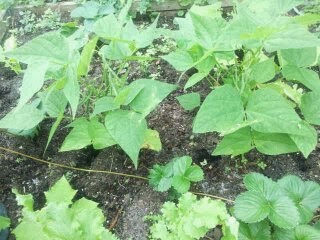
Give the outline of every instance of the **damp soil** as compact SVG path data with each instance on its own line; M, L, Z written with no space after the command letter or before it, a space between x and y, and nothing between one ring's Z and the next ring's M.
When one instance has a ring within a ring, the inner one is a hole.
M14 136L3 131L0 132L0 147L6 148L38 158L68 166L93 170L103 170L136 175L146 177L150 168L155 164L165 164L174 157L186 155L192 156L195 163L201 165L205 174L204 180L192 186L192 191L205 193L233 200L244 188L242 181L244 174L255 171L260 172L275 180L287 174L295 174L306 180L320 181L320 150L316 149L306 160L299 154L288 154L276 156L268 156L252 151L246 155L248 162L244 165L238 158L222 157L211 157L211 153L220 137L214 134L192 134L192 122L197 111L185 111L179 104L176 97L185 93L183 86L186 80L185 75L178 84L180 88L167 97L148 117L148 127L159 131L162 143L162 149L159 153L148 150L141 150L139 160L139 168L135 170L130 160L120 148L112 147L99 151L88 148L81 150L62 153L58 151L69 130L66 126L67 122L62 123L44 155L47 138L52 122L48 121L41 123L38 136L33 139ZM16 226L22 210L17 205L11 189L16 188L21 193L30 193L34 196L36 208L41 208L45 204L44 192L51 186L63 175L67 176L73 188L78 190L76 199L83 197L98 202L106 217L105 227L110 228L121 239L146 240L148 233L148 223L143 220L144 216L158 212L161 206L168 198L167 194L155 192L148 185L148 181L109 174L77 171L40 163L27 157L0 150L0 201L6 206L8 214L12 221L12 229ZM0 65L0 114L1 118L15 106L19 97L19 88L21 84L21 76L17 76L9 70ZM158 79L170 83L176 83L180 76L170 65L163 61L157 59L148 68L149 72L161 70ZM202 96L202 101L210 89L207 84L201 83L189 91L198 91ZM141 72L138 69L130 74L131 81L146 74ZM210 232L210 239L220 240L219 230ZM263 161L267 167L263 170L256 164ZM9 240L15 239L11 233ZM91 71L100 73L96 68Z

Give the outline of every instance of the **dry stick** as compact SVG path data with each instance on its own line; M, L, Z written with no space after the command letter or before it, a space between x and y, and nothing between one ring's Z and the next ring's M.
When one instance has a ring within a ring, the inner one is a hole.
M94 170L82 168L73 167L62 164L52 162L48 161L35 157L26 154L10 149L3 147L0 146L0 150L2 150L8 152L25 157L33 160L38 162L59 167L72 170L81 171L92 173L101 173L126 177L139 179L148 181L148 178L141 176L116 172L111 171L99 170ZM197 192L190 192L192 193L201 196L205 196L233 203L234 201L229 199L209 194Z

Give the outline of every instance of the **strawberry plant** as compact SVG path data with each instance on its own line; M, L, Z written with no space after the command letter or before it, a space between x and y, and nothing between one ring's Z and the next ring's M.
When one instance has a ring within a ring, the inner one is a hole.
M222 228L223 236L221 239L226 240L237 240L239 223L232 217L228 213L225 204L219 200L213 200L206 197L199 200L198 201L196 196L190 193L184 193L179 199L179 203L165 202L161 210L161 215L148 216L146 219L150 220L154 223L150 228L150 239L155 240L172 240L181 239L188 240L199 239L205 236L205 234L210 230L221 224Z
M156 190L162 192L172 189L176 191L181 194L187 192L190 188L191 182L197 182L203 180L203 172L201 168L196 165L192 165L192 158L188 156L184 156L178 158L172 159L170 162L163 166L157 164L153 166L153 167L150 171L148 178L149 178L149 184Z
M276 1L278 0L265 1L244 0L235 3L235 7L227 21L222 15L221 8L219 3L207 6L193 6L185 18L175 18L180 30L167 33L176 40L178 47L176 51L162 57L184 75L188 69L196 69L195 73L189 78L185 85L186 90L205 78L213 89L203 102L195 118L193 125L193 133L218 132L224 137L214 151L212 155L238 155L243 154L255 148L262 153L272 155L301 151L306 158L317 145L317 133L314 126L320 123L318 103L320 98L320 82L319 77L312 67L319 64L319 52L320 40L313 34L308 31L308 25L319 22L319 15L307 14L300 16L290 16L286 13L294 7L305 2L300 0Z
M22 218L19 223L19 224L13 231L17 240L52 239L100 239L102 240L107 239L114 240L118 239L108 230L103 227L105 219L103 215L102 210L98 208L98 204L90 200L83 198L73 202L72 201L77 191L72 189L65 177L63 177L58 181L56 182L48 192L45 192L46 200L46 204L42 209L34 210L34 201L31 194L25 195L21 195L15 190L13 190L19 205L23 206L22 213Z
M302 181L299 177L290 175L286 176L275 182L268 178L258 173L252 173L245 176L244 183L248 191L241 194L236 198L234 209L234 213L237 219L241 221L239 232L239 239L247 240L262 239L274 239L278 240L283 239L293 240L312 239L320 239L320 231L309 224L313 217L315 210L320 206L320 187L317 183L309 181Z
M16 107L0 121L0 127L22 135L37 127L44 119L49 118L55 119L49 134L47 147L62 120L67 117L70 112L74 121L68 126L73 128L62 144L60 151L67 151L79 149L91 145L96 149L100 149L118 144L127 154L137 168L139 151L143 147L159 151L161 146L158 132L147 127L146 116L177 86L150 79L139 79L128 84L127 77L130 69L126 68L130 61L146 60L146 57L134 55L138 50L148 47L159 35L156 29L157 20L146 29L139 30L127 16L131 4L130 0L127 5L120 11L118 15L110 14L95 21L92 27L92 36L89 40L89 30L80 27L74 32L55 31L44 34L11 51L4 52L4 56L15 59L28 65L24 72L19 101ZM90 87L88 74L92 59L95 54L101 59L102 69L101 83ZM93 106L93 112L85 111L89 116L76 116L79 108L88 109L87 105ZM97 46L98 40L103 44ZM90 93L85 92L89 87ZM70 111L66 111L69 105Z

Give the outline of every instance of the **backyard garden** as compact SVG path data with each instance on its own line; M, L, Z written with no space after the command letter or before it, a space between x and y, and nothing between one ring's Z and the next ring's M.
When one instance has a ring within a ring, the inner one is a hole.
M236 0L232 1L204 0L141 0L52 1L36 0L0 0L0 240L193 240L197 239L226 240L320 240L320 147L318 135L320 131L320 0Z

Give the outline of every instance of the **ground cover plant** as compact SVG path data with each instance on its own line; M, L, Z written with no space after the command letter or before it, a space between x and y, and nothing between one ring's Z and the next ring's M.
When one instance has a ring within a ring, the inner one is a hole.
M236 3L235 10L230 16L230 20L224 20L219 4L201 7L197 6L192 7L185 18L175 18L180 30L171 33L178 45L178 49L162 58L184 73L193 67L197 71L189 78L184 88L188 89L204 79L208 80L210 85L213 89L201 105L193 124L194 133L219 132L224 138L214 151L213 155L237 155L245 153L255 148L262 153L274 155L301 151L306 158L315 149L317 142L317 134L315 128L319 123L319 113L314 100L319 98L320 81L318 75L311 67L319 64L319 38L308 31L308 26L319 21L319 15L306 14L302 16L287 16L287 12L294 7L304 2L302 1L287 1L279 3L278 1L256 1L248 0Z
M0 217L2 201L6 207L10 218L0 218L0 234L11 232L9 239L37 239L29 229L40 229L41 239L106 239L172 239L263 239L284 239L293 240L320 239L319 215L320 187L319 149L315 149L317 142L319 79L317 73L319 62L319 42L317 35L309 32L319 20L317 13L306 15L300 0L274 1L243 1L238 2L232 13L222 12L219 4L192 7L185 17L175 18L176 26L171 25L172 19L153 16L147 25L144 20L128 18L129 2L119 13L116 8L88 1L71 13L73 19L56 31L43 34L16 48L14 35L0 48L0 127L7 131L0 131ZM222 141L210 132L221 133ZM66 227L60 222L68 222L73 227ZM243 155L235 158L221 155ZM77 189L77 194L70 186L68 181ZM216 144L213 155L209 150ZM48 164L42 165L28 159ZM22 210L16 205L15 196ZM15 138L11 133L22 136Z

